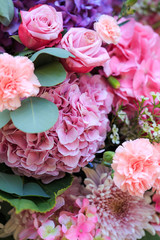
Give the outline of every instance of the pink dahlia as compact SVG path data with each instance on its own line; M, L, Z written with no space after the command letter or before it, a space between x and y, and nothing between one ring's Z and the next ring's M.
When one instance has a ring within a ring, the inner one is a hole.
M86 188L88 190L88 194L86 196L89 200L89 202L95 206L97 210L98 220L97 228L99 227L104 237L109 236L111 240L123 239L132 240L141 239L145 234L144 230L148 230L154 234L155 234L155 230L153 228L150 223L155 212L154 207L148 204L145 199L129 195L127 192L124 192L117 187L114 183L108 172L106 167L100 165L96 166L96 170L85 168L84 169L87 176L85 180Z
M120 84L120 88L112 90L115 92L114 105L118 108L119 105L122 104L129 108L129 107L136 108L135 102L141 100L141 96L144 96L150 98L146 103L151 104L152 97L149 93L153 91L156 92L160 92L160 67L159 69L160 61L160 36L154 32L152 28L148 26L144 26L140 23L136 22L134 19L130 19L130 21L121 27L121 35L119 43L116 46L112 45L108 51L110 56L110 60L105 63L104 67L104 71L107 76L113 75L119 80ZM125 19L120 20L124 21Z
M150 143L148 139L137 139L132 141L132 140L124 142L123 144L116 149L115 154L113 158L113 162L112 167L114 171L114 181L117 186L123 191L128 191L131 195L136 196L143 197L143 193L153 187L154 183L158 176L160 171L159 162L159 153L154 146Z
M107 114L111 111L111 107L113 96L109 91L105 82L99 74L92 77L85 75L81 76L78 80L73 74L70 79L55 87L49 88L42 88L41 91L40 96L49 100L55 103L59 109L59 117L57 123L49 130L45 132L36 134L27 134L15 128L15 127L11 122L2 129L0 133L0 150L1 162L3 162L14 170L17 174L35 177L49 182L55 178L59 178L63 176L65 171L70 173L78 171L80 167L84 167L86 164L94 159L94 155L98 149L102 146L106 137L106 133L110 129Z
M31 60L30 61L27 57L19 56L14 57L6 53L2 54L0 54L0 70L1 68L0 75L0 112L1 112L6 109L10 110L14 110L19 107L21 106L21 98L24 98L37 95L39 91L39 87L41 86L35 74L34 73L34 65Z

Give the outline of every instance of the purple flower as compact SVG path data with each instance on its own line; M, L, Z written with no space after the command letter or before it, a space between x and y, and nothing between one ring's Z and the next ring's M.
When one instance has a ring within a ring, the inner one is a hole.
M112 1L110 0L91 0L93 1L87 0L65 0L67 1L61 0L56 0L54 4L57 10L62 11L63 13L64 27L68 29L69 28L74 26L75 27L83 27L92 28L93 24L94 21L102 14L111 14L112 10Z

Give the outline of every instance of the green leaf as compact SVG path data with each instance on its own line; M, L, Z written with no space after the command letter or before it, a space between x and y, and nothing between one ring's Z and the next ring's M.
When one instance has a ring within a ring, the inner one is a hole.
M31 133L38 133L43 132L51 128L56 122L58 118L58 110L57 106L53 103L43 98L33 97L22 100L21 107L11 112L10 113L11 118L15 126L19 129L24 132Z
M144 240L160 240L160 238L157 234L153 236L154 235L152 235L147 232L144 232L147 234L141 239Z
M0 190L2 190L2 191L10 193L19 195L23 195L23 184L22 180L20 176L17 176L12 174L0 173Z
M2 190L4 192L18 195L19 196L32 196L49 197L46 193L40 186L40 185L34 182L28 182L24 184L21 177L13 174L8 174L0 172L0 190Z
M66 77L66 72L63 67L62 64L57 61L54 61L54 62L38 67L35 71L36 76L37 76L39 81L42 86L46 86L48 87L56 85L64 81Z
M12 0L0 0L0 24L1 22L4 26L8 26L12 20L14 16L14 6Z
M28 57L32 55L35 51L31 50L27 50L23 51L17 54L20 56L28 56Z
M19 35L13 35L9 37L12 38L16 41L22 44L21 39L20 41Z
M0 112L0 128L1 128L7 124L10 120L10 111L6 110L2 111L4 112Z
M48 195L53 196L54 194L54 193L58 196L62 194L65 190L67 190L68 187L72 184L72 180L73 180L71 175L70 174L66 174L66 176L65 177L58 180L56 180L48 184L45 184L41 185L41 186Z
M49 195L45 193L43 189L38 184L33 182L29 182L29 183L24 184L23 191L23 196L34 196L47 197L48 199Z
M126 4L126 6L130 7L134 5L137 1L138 0L127 0L125 4Z
M69 56L74 57L74 55L73 55L69 52L63 49L59 48L46 48L44 49L43 49L34 53L30 59L30 60L34 62L39 56L45 54L60 58L68 58Z
M27 197L26 198L22 197L17 197L11 194L0 191L0 199L7 202L13 207L16 209L16 213L19 213L24 210L29 209L30 209L37 212L45 212L51 210L52 208L55 204L55 198L49 198L47 201L46 198Z
M43 184L39 181L35 180L32 181L36 181L46 193L50 196L49 198L39 197L27 197L23 196L23 197L10 194L0 190L0 199L7 202L16 209L16 213L19 213L24 210L29 209L34 211L43 213L48 211L52 209L55 206L56 202L56 197L60 194L64 192L72 183L72 176L69 174L65 174L67 175L63 178L58 180L56 180L49 184Z
M130 21L131 20L127 20L123 22L117 25L119 25L119 27L120 27L124 25Z
M121 11L118 17L118 20L117 21L123 17L126 16L133 14L135 12L134 9L130 8L138 1L136 0L128 0L124 2L122 6Z

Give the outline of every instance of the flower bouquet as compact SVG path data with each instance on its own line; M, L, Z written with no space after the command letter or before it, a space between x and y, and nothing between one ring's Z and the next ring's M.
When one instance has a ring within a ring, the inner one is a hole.
M0 0L0 162L0 239L7 240L130 240L141 239L145 240L160 239L160 59L160 38L159 34L160 20L160 6L159 1L113 0L20 0Z

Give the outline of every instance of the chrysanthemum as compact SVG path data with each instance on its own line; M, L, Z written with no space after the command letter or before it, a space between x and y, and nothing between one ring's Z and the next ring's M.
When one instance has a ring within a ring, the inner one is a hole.
M94 204L97 209L98 218L99 226L104 236L109 236L113 240L125 240L123 239L132 240L141 239L145 234L144 230L149 230L152 234L156 234L153 228L149 222L151 221L154 214L154 207L148 204L145 199L141 199L137 197L129 195L128 193L124 192L117 188L112 179L107 172L107 168L100 165L101 166L97 166L96 171L88 168L83 168L87 176L85 180L86 187L90 193L86 196L90 202Z

